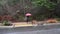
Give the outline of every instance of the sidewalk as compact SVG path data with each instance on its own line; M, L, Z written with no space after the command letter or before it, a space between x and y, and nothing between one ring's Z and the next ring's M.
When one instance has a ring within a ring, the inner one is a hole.
M0 28L8 28L19 27L25 27L30 26L34 26L36 25L32 25L30 21L28 25L27 22L16 22L11 24L14 24L11 26L0 26ZM59 25L60 23L51 23L47 24L43 24L44 26L49 25Z

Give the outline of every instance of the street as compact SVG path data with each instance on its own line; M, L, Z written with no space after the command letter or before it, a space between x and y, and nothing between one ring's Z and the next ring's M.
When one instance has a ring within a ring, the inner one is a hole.
M10 28L3 28L1 29L0 27L0 34L60 34L60 24L56 25L48 25L36 26L32 26L22 27Z

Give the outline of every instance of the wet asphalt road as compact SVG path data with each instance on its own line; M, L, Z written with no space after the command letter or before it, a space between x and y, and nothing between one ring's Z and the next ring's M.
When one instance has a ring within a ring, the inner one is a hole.
M3 28L1 29L0 27L0 34L60 34L60 25L48 25L46 26L33 26L27 27L23 27L11 28Z

